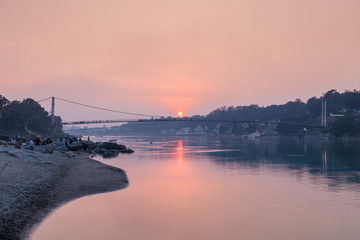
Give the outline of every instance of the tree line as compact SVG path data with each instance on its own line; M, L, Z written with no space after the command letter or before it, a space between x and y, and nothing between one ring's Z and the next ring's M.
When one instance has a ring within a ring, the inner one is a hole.
M250 134L256 131L264 131L276 122L276 131L281 134L286 135L296 135L303 134L305 130L310 131L315 130L330 133L337 136L341 136L345 134L352 135L358 135L360 132L360 90L347 91L340 93L333 89L325 93L320 97L313 97L304 102L299 99L280 105L273 105L265 107L253 104L248 106L226 107L222 107L215 110L204 116L197 115L190 118L192 119L207 120L221 120L225 123L218 123L178 122L163 124L147 124L139 123L125 124L120 127L118 131L127 132L135 132L137 131L158 133L165 129L178 129L186 127L194 128L198 125L205 127L209 132L218 127L220 133L228 133L240 135L246 134ZM25 99L22 101L10 101L0 94L0 131L12 134L30 134L53 135L63 135L62 128L62 121L60 117L56 116L52 119L48 112L37 102L30 98ZM327 111L329 118L329 128L321 128L321 108L323 100L327 102ZM329 117L330 113L337 114L337 117ZM240 123L243 121L247 121L247 123ZM266 124L259 124L261 122Z
M356 90L340 93L333 89L325 93L319 97L314 97L310 98L305 102L299 99L279 105L271 105L266 107L257 105L221 107L211 112L207 115L197 115L190 117L184 117L183 119L193 121L187 122L160 122L146 121L139 123L133 123L125 124L112 130L126 134L137 133L159 134L164 130L172 129L177 130L187 127L193 129L199 125L206 129L208 133L218 132L221 134L226 134L245 135L254 133L256 131L269 134L294 135L329 133L337 136L341 136L345 134L357 136L360 132L360 121L359 117L360 107L360 91ZM329 127L321 127L322 102L327 101L327 112ZM177 118L168 117L164 120L176 120ZM330 113L338 115L331 118Z
M273 121L278 122L277 130L280 134L289 135L296 135L301 133L304 129L307 130L314 128L318 129L321 124L322 101L326 101L327 105L327 114L329 121L329 128L321 130L339 136L344 134L355 135L360 134L360 121L359 117L360 107L360 90L347 91L340 93L333 89L325 93L319 98L315 97L309 98L305 103L299 99L294 100L282 105L273 105L265 107L261 107L257 105L230 107L222 107L215 110L205 117L211 119L240 121L244 120L251 121L261 121L266 122ZM223 126L223 132L231 128L232 133L237 133L242 134L247 132L240 126L227 124L227 128ZM247 127L249 133L255 131L256 127L251 128ZM331 117L330 113L344 116Z
M0 132L12 135L41 135L56 136L63 135L62 126L62 122L60 117L56 116L52 119L48 112L36 101L30 98L27 98L22 101L10 101L4 96L0 95Z

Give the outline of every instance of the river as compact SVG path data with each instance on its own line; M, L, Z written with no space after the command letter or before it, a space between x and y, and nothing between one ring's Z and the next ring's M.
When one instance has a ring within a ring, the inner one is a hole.
M180 137L116 137L118 141L135 150L135 154L122 154L112 159L95 158L101 162L124 169L129 177L129 187L123 190L80 198L57 209L39 225L31 237L32 240L46 240L50 239L73 240L117 239L132 240L155 240L243 239L260 240L335 239L360 239L360 141L346 142L283 138L245 139L233 137ZM104 137L99 140L115 139L113 137Z

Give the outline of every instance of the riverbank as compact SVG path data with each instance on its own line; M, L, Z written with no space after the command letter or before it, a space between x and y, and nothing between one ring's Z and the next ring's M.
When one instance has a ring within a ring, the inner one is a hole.
M105 165L90 158L86 152L70 152L56 151L52 154L45 154L29 150L17 149L13 146L8 146L0 145L0 239L25 239L28 235L30 230L55 208L68 201L87 195L117 190L127 187L128 181L125 171L118 168Z

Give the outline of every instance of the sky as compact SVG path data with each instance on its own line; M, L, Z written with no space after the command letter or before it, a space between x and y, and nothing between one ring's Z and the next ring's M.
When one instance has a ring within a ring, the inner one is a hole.
M254 104L265 106L284 103L299 98L304 101L313 96L320 96L329 89L346 90L360 89L360 1L356 0L183 0L127 0L66 0L58 1L36 0L0 0L0 94L11 100L21 100L28 97L38 100L52 96L106 108L153 115L174 116L181 110L185 115L206 114L222 106L234 106Z

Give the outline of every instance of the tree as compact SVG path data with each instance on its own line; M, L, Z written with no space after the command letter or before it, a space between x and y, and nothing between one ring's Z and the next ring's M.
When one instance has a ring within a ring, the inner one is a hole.
M0 114L2 110L6 105L7 105L11 102L3 96L1 94L0 96Z
M344 105L344 99L343 95L339 93L334 89L332 89L324 94L323 96L323 100L326 100L327 104L327 112L330 113L337 113L341 111L343 109Z
M344 106L346 109L351 110L360 109L360 91L359 91L353 90L355 91L347 91L344 93L345 97Z
M14 101L10 102L3 99L2 97L1 99L4 104L2 106L2 116L0 120L1 129L16 134L23 133L27 133L29 130L36 133L49 135L56 134L63 134L62 129L61 117L54 117L54 123L52 123L51 119L48 113L39 103L34 100L30 98L24 99L22 102L18 101Z
M359 133L360 131L360 127L359 120L356 116L352 115L347 115L345 116L340 118L334 121L331 125L329 130L331 134L333 134L338 137L344 135L344 134L355 135Z
M308 99L306 107L309 114L310 118L314 120L315 119L319 118L321 116L321 112L322 100L315 97L311 97L313 98Z

